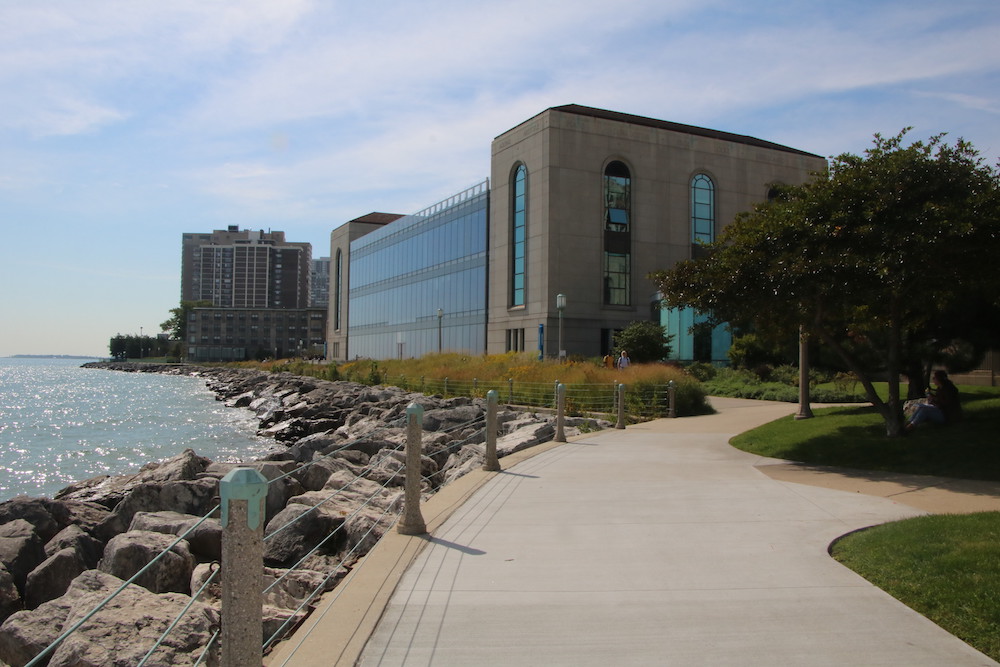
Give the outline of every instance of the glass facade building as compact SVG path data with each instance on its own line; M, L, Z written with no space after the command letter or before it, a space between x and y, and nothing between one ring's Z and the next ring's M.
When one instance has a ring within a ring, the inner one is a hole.
M483 354L486 348L487 240L489 205L489 184L487 180L415 214L405 217L350 242L349 310L350 357L378 359L416 357L441 350Z

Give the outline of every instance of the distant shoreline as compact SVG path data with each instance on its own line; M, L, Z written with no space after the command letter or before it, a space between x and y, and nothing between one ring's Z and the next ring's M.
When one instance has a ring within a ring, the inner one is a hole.
M100 359L103 357L84 355L56 355L54 354L44 355L18 354L16 355L11 355L5 358L18 358L41 359Z

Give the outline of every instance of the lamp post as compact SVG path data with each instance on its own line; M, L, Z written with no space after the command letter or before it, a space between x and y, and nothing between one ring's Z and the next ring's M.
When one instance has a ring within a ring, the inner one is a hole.
M141 360L143 357L143 328L144 327L140 326L140 330L139 347L140 354L139 356Z
M442 320L444 312L441 308L437 308L438 328L438 354L441 354L442 350Z
M565 357L565 351L563 347L563 312L566 306L566 296L560 293L556 295L556 307L558 312L559 318L558 347L558 354L559 358Z

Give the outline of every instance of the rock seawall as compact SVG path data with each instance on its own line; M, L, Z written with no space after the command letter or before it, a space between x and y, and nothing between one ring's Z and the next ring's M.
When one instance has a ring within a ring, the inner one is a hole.
M308 612L308 601L316 590L329 590L392 524L401 504L404 465L401 448L406 438L406 407L413 402L423 407L424 493L429 493L483 464L485 400L428 396L391 387L327 381L284 373L214 367L103 362L84 365L96 369L190 375L203 378L220 401L255 412L260 433L276 440L273 450L261 459L239 462L212 461L189 449L168 460L146 464L132 475L97 477L68 486L51 499L20 496L0 505L0 661L13 666L25 664L166 548L169 552L50 655L49 665L136 664L194 594L199 599L146 665L192 665L219 622L220 592L215 582L202 587L219 565L222 534L217 512L201 521L218 503L218 481L236 466L252 466L270 481L266 503L266 537L293 519L300 519L266 541L264 578L268 586L263 619L265 639L282 627L293 628ZM499 457L553 438L555 417L507 408L498 411ZM567 419L567 436L584 424L590 431L610 426L606 422ZM137 608L146 622L136 624ZM217 650L206 663L217 663ZM176 540L197 523L184 540Z

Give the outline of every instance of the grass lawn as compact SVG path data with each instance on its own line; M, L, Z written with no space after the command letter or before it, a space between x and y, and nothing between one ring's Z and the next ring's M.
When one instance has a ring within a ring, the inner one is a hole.
M961 516L945 515L922 517L879 526L845 536L831 547L832 556L882 589L995 660L1000 660L1000 511ZM780 419L733 438L734 447L757 454L813 464L872 470L1000 481L1000 388L961 386L960 390L965 417L961 423L946 427L926 426L903 438L887 439L881 416L870 406L815 409L816 418L807 420Z
M949 426L927 425L902 438L886 438L883 419L871 405L830 408L814 410L815 419L795 421L793 417L783 418L737 436L730 443L739 449L761 455L820 465L827 465L869 470L935 475L971 479L1000 480L1000 388L961 386L960 391L964 414L963 422Z
M1000 512L990 512L962 516L950 515L927 516L888 524L850 534L834 543L831 552L834 558L959 638L995 660L1000 660Z

